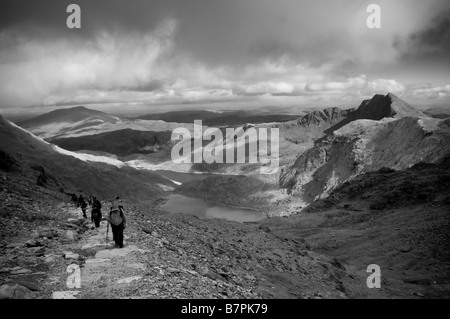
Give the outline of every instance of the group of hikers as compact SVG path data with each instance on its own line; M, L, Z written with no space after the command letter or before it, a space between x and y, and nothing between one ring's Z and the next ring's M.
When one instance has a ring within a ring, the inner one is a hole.
M110 208L109 214L105 218L111 227L116 248L117 247L122 248L123 246L123 231L126 227L126 220L123 206L118 196L116 196ZM87 218L86 212L88 205L92 207L91 212L91 220L94 224L97 229L100 227L100 222L103 218L101 211L102 205L95 195L88 197L87 204L85 198L80 194L78 198L76 194L72 194L72 200L77 208L81 208L84 218Z

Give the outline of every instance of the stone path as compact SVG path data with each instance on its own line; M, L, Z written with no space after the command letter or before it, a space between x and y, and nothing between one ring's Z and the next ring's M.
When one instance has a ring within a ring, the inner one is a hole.
M82 241L81 250L95 257L86 259L80 270L81 284L79 290L57 291L52 294L53 299L75 299L83 290L120 284L128 284L140 280L143 276L146 269L146 265L142 263L138 262L138 255L147 253L148 251L141 249L134 245L127 245L126 240L129 237L125 236L124 247L120 249L114 247L111 229L108 230L108 241L106 236L107 230L107 221L101 221L99 229L90 230L85 233L86 239ZM71 209L70 212L74 215L74 219L83 219L82 215L79 210ZM66 252L66 258L72 254L72 252Z

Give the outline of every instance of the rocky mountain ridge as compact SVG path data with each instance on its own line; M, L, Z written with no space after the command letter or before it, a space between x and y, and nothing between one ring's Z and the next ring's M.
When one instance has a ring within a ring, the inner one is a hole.
M385 119L380 121L362 120L355 121L316 142L313 148L300 155L292 166L285 169L280 176L280 185L286 189L292 195L300 199L305 205L311 203L316 199L328 196L331 190L343 183L363 173L386 167L394 169L405 169L419 162L428 162L433 163L440 160L450 152L450 121L427 118L406 117L397 120L393 119Z

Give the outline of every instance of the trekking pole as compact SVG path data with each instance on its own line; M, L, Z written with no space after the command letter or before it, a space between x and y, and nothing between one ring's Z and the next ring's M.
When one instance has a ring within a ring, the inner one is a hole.
M107 225L106 240L106 245L108 248L108 240L109 226L109 221L107 221Z

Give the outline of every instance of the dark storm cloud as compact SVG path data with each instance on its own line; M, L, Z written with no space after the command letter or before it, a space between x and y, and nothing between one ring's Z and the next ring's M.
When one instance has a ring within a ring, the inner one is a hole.
M418 32L414 33L409 37L407 45L408 52L404 55L418 56L422 58L443 58L450 61L450 10L448 12L438 15L427 28Z
M384 94L388 90L408 94L408 86L401 81L432 83L431 87L421 89L421 94L432 91L434 95L447 97L447 85L450 81L440 66L448 63L449 43L448 21L442 13L450 11L450 2L445 0L377 0L382 9L382 29L370 31L366 26L366 7L373 1L249 0L135 0L131 1L115 0L102 1L96 0L3 0L0 4L0 86L0 108L39 105L65 105L87 103L171 104L234 101L254 97L258 103L277 104L309 102L308 98L327 100L346 100L368 95L377 90ZM80 4L82 29L72 31L66 27L66 7L72 3ZM434 68L424 69L422 60L431 60ZM411 76L408 70L417 70L417 75ZM433 85L437 74L442 81Z

